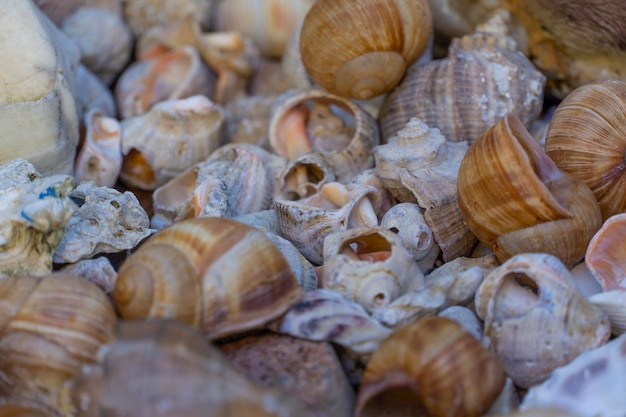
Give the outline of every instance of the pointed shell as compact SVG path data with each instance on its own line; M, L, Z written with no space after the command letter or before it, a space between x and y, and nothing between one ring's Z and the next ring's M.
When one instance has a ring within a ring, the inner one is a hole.
M200 329L207 339L214 339L263 326L284 313L288 308L302 297L303 292L293 275L289 264L273 243L258 229L224 218L209 217L181 221L154 234L134 253L121 266L113 295L118 311L124 319L134 319L152 317L171 318L179 320Z
M448 140L473 142L487 129L508 113L516 114L525 126L529 127L531 122L540 115L542 107L545 78L522 53L510 47L512 41L507 35L478 31L474 34L452 40L447 58L411 67L401 83L386 99L379 116L383 141L393 136L413 117L418 117L431 127L439 129Z
M457 323L442 317L427 317L400 328L382 342L369 361L359 389L355 417L371 417L385 415L404 416L425 414L434 417L457 416L478 417L487 411L500 392L505 382L505 374L498 358L481 345L479 341Z
M529 387L545 380L553 370L568 363L581 353L605 344L611 332L607 315L588 302L574 286L569 272L562 262L552 255L527 253L514 256L490 273L476 292L475 301L477 314L485 323L484 336L490 347L501 359L508 375L521 387Z

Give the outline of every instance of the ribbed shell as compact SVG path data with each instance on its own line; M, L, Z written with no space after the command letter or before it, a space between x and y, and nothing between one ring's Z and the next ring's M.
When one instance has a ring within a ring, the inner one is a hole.
M397 133L413 117L418 117L432 128L438 128L448 140L472 142L507 113L516 114L526 127L541 113L545 78L522 53L509 48L504 39L498 40L493 34L477 32L473 35L453 40L447 58L411 67L403 80L384 102L379 117L383 142Z
M626 145L626 82L612 80L593 83L578 88L568 95L557 108L549 124L545 146L546 152L559 168L582 180L592 191L599 202L603 218L606 219L612 215L626 211Z

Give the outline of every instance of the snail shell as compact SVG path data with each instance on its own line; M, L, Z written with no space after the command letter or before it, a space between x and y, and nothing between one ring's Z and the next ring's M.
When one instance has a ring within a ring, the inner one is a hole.
M560 170L529 134L516 116L507 115L477 139L464 156L458 172L457 190L459 207L467 225L480 241L493 249L500 262L518 253L531 252L553 253L569 266L583 258L588 242L601 225L601 218L599 206L589 188L581 181Z
M325 89L335 94L356 99L366 100L391 90L402 78L407 68L418 59L427 46L432 34L432 17L427 0L365 0L353 2L346 2L342 0L318 0L309 11L304 19L300 35L300 50L302 61L310 77Z
M383 142L397 133L413 117L417 117L432 128L438 128L449 141L467 140L470 144L487 129L508 113L516 114L525 126L529 127L531 122L539 116L542 108L545 78L521 52L515 50L513 40L498 29L506 25L497 14L496 21L477 28L476 33L452 41L447 58L420 65L412 66L399 86L387 96L379 115Z
M475 298L476 312L484 322L484 337L490 347L501 359L506 372L518 386L526 388L541 382L547 378L553 370L568 363L582 352L596 348L606 343L612 331L606 314L588 302L574 286L572 277L564 264L553 255L536 253L526 253L514 256L492 271L486 278L476 292Z
M213 217L184 220L164 229L152 236L121 265L113 294L119 314L126 319L137 319L151 317L170 318L179 320L201 330L208 340L260 327L284 313L290 306L301 298L303 292L293 275L290 266L278 249L260 230L229 219Z
M498 358L490 352L473 336L456 322L442 317L427 317L411 323L397 330L381 343L368 362L358 393L355 417L363 417L387 415L402 416L427 415L435 417L454 416L478 417L487 411L504 386L505 374Z
M559 168L581 180L591 189L600 204L603 220L615 214L626 211L626 126L624 115L626 111L626 82L614 80L596 82L580 87L573 91L559 104L550 121L545 142L546 152Z

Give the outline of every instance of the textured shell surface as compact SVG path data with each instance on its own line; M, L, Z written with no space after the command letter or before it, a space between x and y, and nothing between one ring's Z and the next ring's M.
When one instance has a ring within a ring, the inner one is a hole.
M43 275L52 272L52 257L64 233L64 227L78 208L69 195L74 186L74 179L67 175L54 175L43 177L30 162L19 158L0 165L0 237L0 273L1 277L24 274Z
M123 193L108 187L99 187L93 182L83 182L68 194L70 198L81 203L66 225L64 234L59 243L53 259L57 263L74 263L81 259L91 258L101 253L115 253L135 248L141 241L156 231L150 228L150 219L133 193L129 191Z
M471 143L507 113L515 113L526 126L539 116L542 108L545 78L522 53L514 49L514 42L504 33L495 31L504 26L502 21L500 25L493 23L477 28L476 33L452 40L447 58L411 67L398 87L388 95L379 116L383 141L393 136L413 117L417 117L433 128L438 128L449 141L467 141Z
M402 239L392 232L380 227L369 227L365 228L353 228L343 231L332 232L323 239L323 267L322 287L337 291L350 300L360 303L369 312L387 305L403 294L424 287L424 276Z
M37 7L32 1L22 1L14 4L7 4L7 9L0 17L0 37L14 40L0 44L0 54L13 58L4 60L0 65L2 80L0 87L0 145L2 149L0 164L20 157L29 160L43 175L60 174L70 174L79 137L79 116L77 107L75 78L80 56L78 49Z
M124 155L124 161L120 175L120 179L129 185L148 190L155 189L193 165L204 160L223 143L224 113L221 106L213 103L206 96L197 95L183 99L162 101L145 114L122 120L122 151Z
M500 357L507 373L519 387L529 387L548 379L553 370L570 362L582 352L596 348L606 343L610 336L611 330L607 315L589 302L573 285L571 275L563 263L553 255L538 253L528 253L514 256L492 271L485 279L477 291L475 297L476 312L484 322L484 336L486 344Z
M431 128L418 118L413 118L385 144L374 147L373 153L375 160L376 172L383 184L399 201L416 203L425 210L423 216L432 232L435 241L442 251L444 260L450 260L467 254L476 243L476 239L464 223L457 201L457 175L462 160L468 148L467 142L448 142L437 128Z
M117 272L108 258L103 256L93 258L80 260L75 263L68 264L59 269L60 272L82 277L92 282L102 289L106 294L110 294L113 290L117 276Z
M626 276L626 213L620 213L612 216L605 220L600 228L591 239L587 248L585 256L585 264L594 277L600 284L604 290L626 290L622 282Z
M209 29L211 10L211 1L199 0L181 0L174 3L166 0L126 0L122 2L124 18L130 26L136 36L140 35L145 31L154 26L183 19L187 16L193 16L200 24L203 29Z
M316 290L319 286L318 277L314 267L290 241L270 231L265 231L266 236L273 242L283 255L289 264L294 275L300 286L306 291L311 291Z

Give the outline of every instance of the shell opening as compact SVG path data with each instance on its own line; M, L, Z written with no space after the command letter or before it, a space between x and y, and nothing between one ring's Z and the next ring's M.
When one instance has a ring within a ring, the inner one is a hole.
M317 165L313 163L297 163L287 171L284 177L285 186L283 188L286 193L287 200L296 200L300 198L305 198L310 196L317 192L317 187L325 178L325 172Z
M388 240L378 233L369 233L371 234L362 235L345 241L339 249L339 253L345 254L369 262L379 262L384 261L391 256L392 247Z
M139 150L132 148L126 156L124 156L120 175L120 179L128 185L142 189L151 189L156 181L156 176L150 164Z
M366 385L359 395L359 400L356 411L355 416L361 417L398 416L425 415L421 401L414 382L405 372L399 369L393 369L385 373L379 380Z
M540 290L538 285L533 279L522 273L512 272L503 277L499 290L496 295L494 309L499 316L495 319L499 321L524 315L537 306L540 302Z

